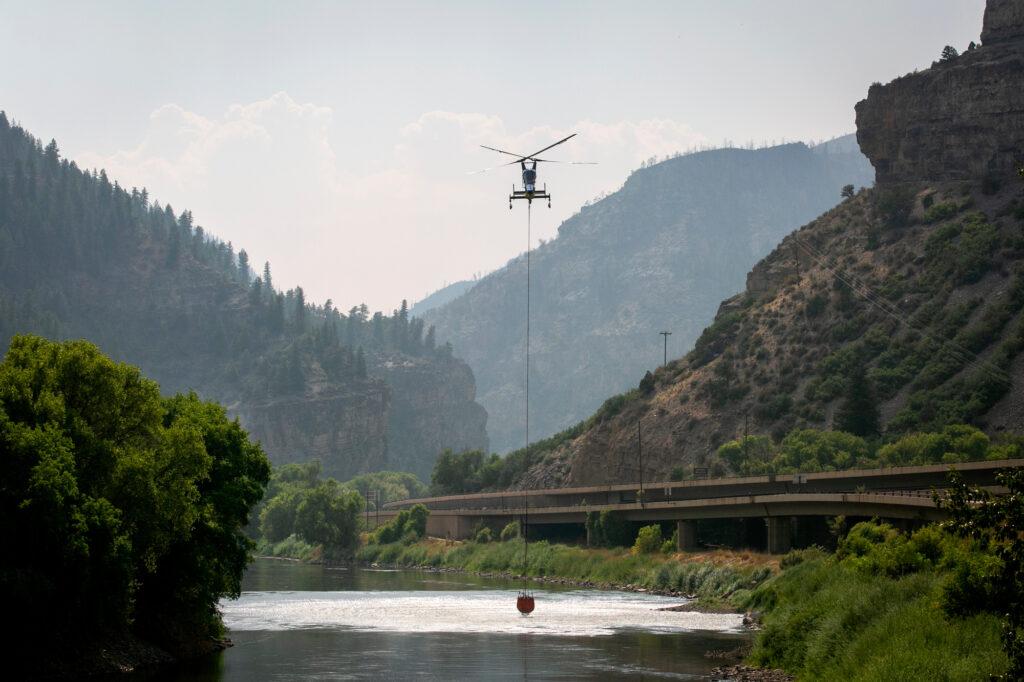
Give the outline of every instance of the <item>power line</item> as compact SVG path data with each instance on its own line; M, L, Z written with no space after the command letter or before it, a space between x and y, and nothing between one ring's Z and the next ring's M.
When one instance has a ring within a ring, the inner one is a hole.
M987 372L988 376L1006 384L1012 383L1004 370L981 358L975 353L951 339L941 339L916 326L900 311L887 303L865 283L855 277L841 272L825 263L825 254L807 242L794 235L793 238L797 245L803 248L819 266L848 286L853 291L878 310L905 326L921 334L924 338L950 350L956 359L968 366L972 366L981 371Z

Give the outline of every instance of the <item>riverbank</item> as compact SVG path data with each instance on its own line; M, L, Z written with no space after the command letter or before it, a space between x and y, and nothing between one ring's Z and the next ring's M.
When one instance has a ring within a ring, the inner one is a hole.
M462 571L483 577L525 580L548 584L649 593L690 599L689 609L711 611L735 611L754 589L778 571L778 557L752 552L721 550L691 554L634 554L625 549L589 549L545 542L531 542L524 558L522 540L487 543L463 542L429 538L408 545L396 543L382 545L368 544L357 551L356 558L361 564L447 572Z
M795 551L782 560L782 571L752 592L743 603L746 608L761 610L763 624L746 663L781 669L801 679L886 680L994 680L1007 671L1008 661L1000 642L1000 618L986 611L983 578L997 568L991 556L970 542L948 536L935 527L924 527L909 536L883 524L866 523L855 526L834 555L816 549Z

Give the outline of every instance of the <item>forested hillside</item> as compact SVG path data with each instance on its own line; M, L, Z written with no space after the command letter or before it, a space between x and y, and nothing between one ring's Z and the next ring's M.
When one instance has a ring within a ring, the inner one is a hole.
M871 185L871 169L850 136L811 148L799 143L757 150L719 149L675 158L635 171L621 190L589 206L562 224L557 237L532 253L531 432L541 438L572 425L593 412L607 396L636 385L637 378L662 363L662 330L670 331L669 359L684 354L713 316L720 300L742 289L745 273L789 231L838 203L843 185ZM522 446L525 258L520 257L479 281L464 295L423 315L475 371L480 401L490 414L488 431L496 451ZM544 213L538 210L533 220L543 220Z
M250 265L247 253L217 239L195 223L191 214L153 201L144 190L126 190L100 172L82 170L60 156L55 141L45 146L0 113L0 348L5 349L13 334L33 332L52 338L87 338L114 358L139 366L168 392L192 390L226 404L277 463L320 457L327 474L343 478L378 469L402 469L426 474L441 449L487 447L485 411L475 403L473 373L404 306L391 314L372 313L363 305L343 313L328 302L321 306L307 304L301 287L285 291L275 288L270 267Z

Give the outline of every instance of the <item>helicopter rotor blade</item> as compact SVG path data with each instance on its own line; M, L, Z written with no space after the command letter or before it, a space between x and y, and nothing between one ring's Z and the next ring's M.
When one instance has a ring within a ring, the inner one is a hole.
M479 174L491 171L496 169L501 168L519 163L519 159L503 164L474 171L467 172L467 175L472 175Z
M482 148L497 152L511 156L516 157L517 161L522 160L529 158L523 155L491 147L484 145L480 145Z
M558 160L536 159L533 160L539 163L554 163L572 165L598 165L598 162L588 162L572 161Z
M537 160L535 157L540 154L571 139L578 134L574 133L556 142L529 155L523 155L484 145L479 145L483 148L500 153L515 157L517 162L527 160Z
M578 133L574 133L554 143L529 155L521 158L528 159L534 159L538 155L550 149L563 143L576 136Z

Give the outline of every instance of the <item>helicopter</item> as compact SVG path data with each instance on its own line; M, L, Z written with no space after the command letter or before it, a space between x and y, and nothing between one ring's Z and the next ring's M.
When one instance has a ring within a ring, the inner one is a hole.
M483 169L474 173L480 173L511 165L519 164L521 168L523 188L518 190L513 184L512 193L509 197L509 208L512 209L514 200L526 200L529 205L534 199L547 200L549 209L551 205L551 196L546 189L546 184L537 189L537 163L561 163L573 165L597 165L592 162L559 161L539 158L539 154L549 150L575 137L578 133L574 133L542 149L527 155L523 155L484 145L479 145L483 148L510 156L515 157L513 161L493 167Z

